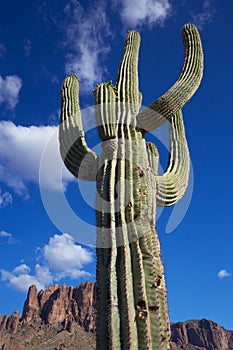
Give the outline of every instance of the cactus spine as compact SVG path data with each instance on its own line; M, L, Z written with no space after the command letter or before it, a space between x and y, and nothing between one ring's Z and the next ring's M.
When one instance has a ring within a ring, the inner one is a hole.
M185 50L184 63L178 80L166 93L147 108L140 112L142 96L138 88L138 59L140 36L136 31L130 31L127 37L123 56L119 69L115 87L111 82L99 84L94 91L96 119L103 150L100 156L91 151L86 145L78 99L79 87L78 78L73 74L66 77L62 86L61 97L60 152L66 166L77 178L97 182L96 211L97 241L97 350L119 349L162 350L169 349L170 329L166 297L166 290L163 265L161 260L160 247L155 225L155 205L171 205L177 202L183 195L187 186L189 173L189 153L184 128L181 108L189 100L200 84L203 68L203 54L199 34L195 26L189 24L184 26L182 33ZM161 125L165 120L169 121L170 135L170 157L167 169L162 176L158 176L158 152L155 145L145 141L145 132Z

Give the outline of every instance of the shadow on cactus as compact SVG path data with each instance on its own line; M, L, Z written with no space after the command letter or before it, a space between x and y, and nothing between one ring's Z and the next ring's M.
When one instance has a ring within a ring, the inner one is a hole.
M195 25L188 24L183 27L182 35L185 51L183 64L179 78L169 90L147 108L140 110L142 98L138 85L138 60L140 37L137 31L129 31L126 41L124 52L118 73L115 87L111 82L98 84L94 92L96 121L100 138L102 142L102 154L99 156L86 145L79 103L79 84L77 76L73 74L66 77L63 83L61 93L61 120L59 134L61 156L70 172L78 178L89 181L97 181L96 206L96 218L97 236L96 243L97 265L97 350L120 349L149 349L169 349L170 333L170 326L167 307L166 290L163 265L161 260L159 240L156 231L156 205L163 206L173 205L183 196L188 183L190 162L181 109L194 93L200 84L203 70L203 55L200 37ZM155 144L146 142L145 133L169 121L170 143L170 156L167 168L163 175L158 175L159 156Z

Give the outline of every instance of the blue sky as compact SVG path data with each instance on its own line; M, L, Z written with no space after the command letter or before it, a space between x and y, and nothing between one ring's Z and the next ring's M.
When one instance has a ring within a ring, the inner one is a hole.
M232 171L233 143L232 139L233 113L232 91L233 75L232 65L233 49L231 42L233 31L233 4L229 1L222 2L216 1L129 0L99 1L67 1L61 0L33 1L9 1L1 3L0 20L0 313L12 313L16 308L21 311L29 284L36 284L40 290L52 283L65 283L75 285L88 279L95 280L95 249L91 246L95 241L95 220L94 209L95 185L76 181L62 166L57 152L56 134L60 108L60 87L65 75L71 72L77 73L80 79L81 101L89 145L98 149L100 143L92 122L93 110L93 98L92 91L97 83L115 79L123 48L127 29L137 29L141 35L139 66L140 89L143 95L143 105L147 106L166 91L177 79L183 60L183 48L181 38L181 27L188 22L196 23L200 31L205 55L205 68L202 84L195 95L183 109L186 131L190 150L193 172L187 194L179 205L159 211L157 223L166 275L170 317L172 322L204 317L215 321L226 328L233 329L233 263L232 202L233 198ZM166 128L150 136L160 147L162 169L166 167L167 155L165 143ZM53 158L46 158L52 147Z

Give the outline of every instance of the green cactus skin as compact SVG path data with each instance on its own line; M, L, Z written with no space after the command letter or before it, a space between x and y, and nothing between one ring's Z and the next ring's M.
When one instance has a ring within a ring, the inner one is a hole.
M99 157L86 146L78 98L79 92L78 78L73 74L65 78L61 92L61 121L59 135L61 155L67 168L78 178L97 182L96 213L97 238L96 242L97 265L96 269L97 279L97 350L126 350L130 349L149 350L170 350L170 326L167 305L164 272L160 251L160 246L155 226L156 214L156 205L168 206L177 202L184 193L188 182L190 162L181 109L184 104L189 100L199 85L202 77L203 63L202 47L198 31L194 25L188 24L183 27L183 39L185 50L184 62L179 78L170 90L144 110L140 111L142 96L138 88L138 60L140 37L136 31L130 31L127 37L123 56L119 69L115 87L111 82L98 84L94 92L96 121L103 150ZM165 120L169 120L170 144L170 157L167 169L162 176L158 176L159 155L155 145L145 141L145 132L161 125Z

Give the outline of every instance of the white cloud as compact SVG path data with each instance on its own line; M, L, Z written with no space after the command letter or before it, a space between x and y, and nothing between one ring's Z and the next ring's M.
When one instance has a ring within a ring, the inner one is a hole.
M18 266L13 270L12 274L13 273L15 275L27 274L30 273L31 269L30 271L30 267L25 264L22 264Z
M138 27L143 25L147 25L151 27L155 25L162 25L166 19L170 16L171 6L168 0L121 0L119 1L115 1L115 5L120 12L121 18L123 23L131 26Z
M76 73L79 78L82 92L84 90L89 91L95 87L95 85L103 80L103 76L107 69L101 64L109 51L110 51L110 47L106 43L106 39L110 34L109 25L106 14L105 2L101 0L97 2L91 3L91 7L85 11L78 1L72 0L68 4L64 9L64 13L66 18L65 29L67 38L65 44L72 51L67 54L67 58L65 69L66 73Z
M7 244L13 244L17 242L14 236L10 233L3 230L1 230L0 233L0 238L4 239L5 240Z
M14 109L18 102L19 98L19 93L22 87L22 80L16 75L9 75L11 76L6 76L4 80L4 78L0 76L0 104L6 103L7 108L12 109Z
M38 264L35 267L35 274L33 275L31 274L31 270L29 266L28 266L24 264L18 266L11 272L2 269L0 270L1 276L1 280L8 283L9 287L10 287L17 290L21 292L27 292L29 287L33 284L37 285L38 290L46 288L46 286L50 283L52 283L52 277L47 267L43 267Z
M5 231L0 231L0 237L8 238L12 236L11 234Z
M0 187L0 208L6 207L8 205L12 204L12 195L8 192L2 192L2 190Z
M191 13L192 20L195 25L201 30L203 29L203 27L206 23L210 23L213 19L215 13L215 9L209 0L207 0L203 2L203 4L202 9L200 13L195 13L197 14Z
M27 292L29 287L33 284L37 285L38 290L45 289L51 282L52 284L52 276L47 267L43 267L38 264L35 267L35 274L33 275L31 274L31 270L29 266L28 266L24 264L18 266L11 272L8 271L3 269L0 270L1 276L1 280L8 283L9 287L10 287L19 291L23 292Z
M231 272L230 274L226 269L223 269L219 271L217 275L219 277L217 278L223 279L223 278L231 276Z
M6 282L8 286L19 291L26 292L31 285L35 284L38 290L45 289L48 285L66 278L69 278L74 280L85 277L89 277L92 275L83 269L83 266L89 264L93 261L92 253L79 245L76 244L72 236L65 234L60 235L55 235L49 239L49 243L42 248L37 248L37 252L39 251L41 256L38 258L41 262L36 264L34 268L34 273L32 272L30 267L24 263L16 267L11 272L4 269L0 269L1 281Z
M53 126L31 126L27 127L23 126L16 126L13 122L3 121L0 124L0 181L4 183L20 195L27 195L27 183L30 182L37 184L39 183L39 173L41 158L45 147L50 139L57 131L57 127ZM57 170L58 169L64 169L60 155L57 135L55 134L52 145L50 163L45 165L47 167L43 173L43 179L41 179L42 186L51 190L58 191L62 190L62 185L61 176ZM65 170L63 174L63 182L71 181L75 178L67 171ZM2 200L10 202L10 196L6 194Z
M91 253L79 245L76 245L74 240L72 236L68 234L59 235L55 234L54 237L50 238L49 243L43 248L44 257L49 267L55 270L64 271L70 271L75 268L81 269L84 264L91 263L93 259Z
M69 278L73 280L75 280L82 277L88 277L92 275L84 270L82 270L75 268L71 268L73 269L67 269L67 270L56 273L55 277L56 281L59 281L63 279L68 277Z

